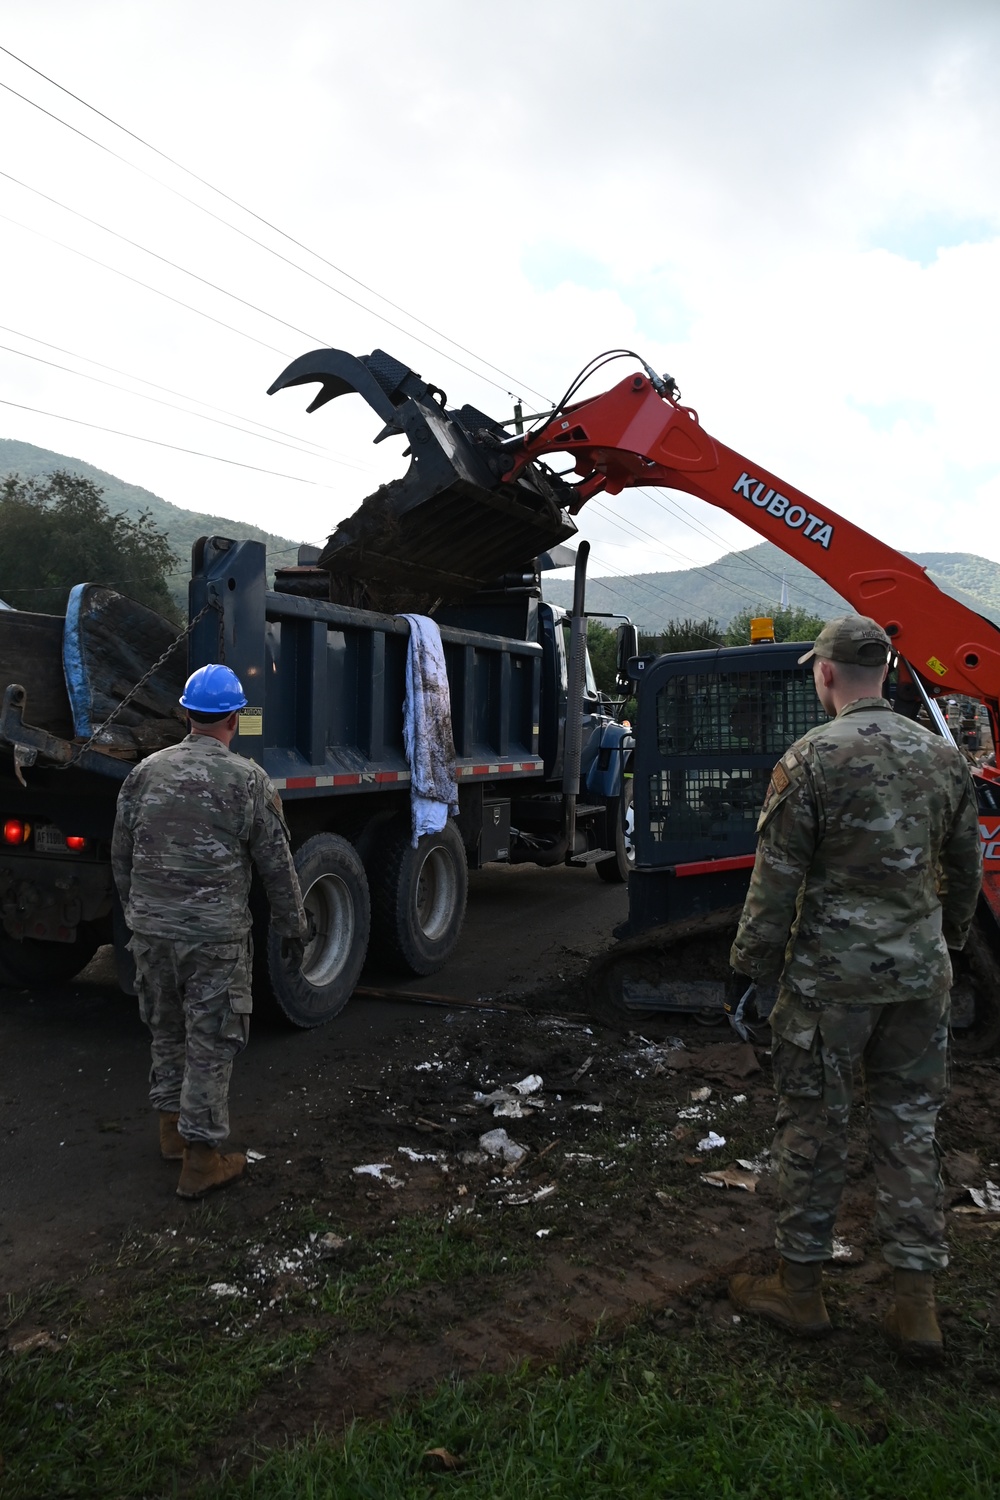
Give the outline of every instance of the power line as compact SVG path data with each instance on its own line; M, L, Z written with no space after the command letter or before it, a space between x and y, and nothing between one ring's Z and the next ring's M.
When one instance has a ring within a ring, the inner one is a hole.
M198 419L218 425L265 442L275 443L314 458L323 456L292 441L286 441L251 431L234 423L187 410L175 404L141 392L131 391L126 387L82 371L77 371L53 361L0 343L0 349L18 356L44 364L49 367L147 401ZM373 472L346 461L326 454L326 460L360 472Z
M266 349L287 361L291 357L287 353L205 311L185 302L181 299L95 257L44 232L27 225L9 215L0 214L0 219L75 255L159 296L172 303L209 320L219 326Z
M84 427L165 448L258 473L320 488L332 488L319 481L311 480L197 450L149 437L109 427L0 398L0 404Z
M5 325L0 324L0 330L96 367L121 376L191 403L239 420L243 419L240 414L235 413L153 382L144 377L95 360L91 357L67 349ZM264 431L287 437L292 435L249 418L244 419ZM318 455L329 453L328 449L303 437L302 442L315 450ZM141 393L131 392L136 395Z
M421 319L292 236L86 101L6 48L0 46L1 51L63 93L254 219L416 323L501 375L518 389L527 391L545 402L548 398L456 341L439 329ZM0 82L1 87L51 119L236 233L364 311L472 374L508 394L512 392L406 329L321 278L276 250L136 164L6 83Z

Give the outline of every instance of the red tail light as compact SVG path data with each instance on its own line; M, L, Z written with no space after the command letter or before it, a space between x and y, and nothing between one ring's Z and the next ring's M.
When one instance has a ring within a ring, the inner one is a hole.
M19 819L6 819L3 825L3 843L10 845L22 845L30 838L31 830L31 824Z
M65 838L65 843L67 848L72 851L81 851L85 849L87 845L87 841L85 837L72 835Z

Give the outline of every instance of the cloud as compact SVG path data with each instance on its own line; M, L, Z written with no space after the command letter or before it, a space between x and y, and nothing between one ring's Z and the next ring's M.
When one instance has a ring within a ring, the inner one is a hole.
M180 503L317 539L404 462L396 445L370 446L377 425L361 400L342 400L307 418L302 391L263 394L285 362L316 344L387 349L462 400L505 415L513 399L554 399L593 354L625 345L672 373L712 434L901 548L1000 552L1000 524L982 502L995 491L1000 193L995 167L1000 145L1000 13L993 4L912 0L804 6L791 0L718 0L700 7L655 0L614 7L601 0L493 7L377 0L364 6L177 3L168 7L46 0L9 18L6 46L255 212L253 218L0 53L0 79L185 196L179 197L7 91L0 91L0 121L8 146L2 205L5 260L18 311L0 354L0 397L91 425L0 406L2 434L77 455ZM684 497L631 495L583 512L580 529L594 540L594 570L686 566L757 539L736 521ZM288 448L161 407L23 358L27 352L119 380L19 336L41 339L224 411L219 420L278 428ZM35 188L154 252L161 260L40 198ZM103 426L215 455L215 460L98 431ZM204 214L197 204L263 242L264 249Z

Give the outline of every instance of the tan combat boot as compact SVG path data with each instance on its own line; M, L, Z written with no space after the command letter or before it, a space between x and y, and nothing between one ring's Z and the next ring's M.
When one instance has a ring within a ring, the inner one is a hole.
M178 1130L179 1113L161 1111L159 1117L159 1139L161 1155L164 1160L171 1161L179 1161L183 1159L184 1151L184 1141Z
M818 1262L802 1264L780 1259L777 1272L768 1276L738 1275L729 1280L730 1299L740 1310L758 1314L801 1337L818 1337L829 1333L832 1326L822 1297L822 1264Z
M933 1277L931 1273L894 1268L894 1305L884 1320L884 1328L888 1338L904 1355L918 1359L936 1359L942 1355L944 1346L943 1336L936 1315Z
M184 1163L176 1191L179 1196L191 1199L198 1198L213 1190L227 1185L241 1175L246 1165L246 1156L239 1153L222 1154L212 1145L205 1143L196 1143L185 1146L183 1157Z

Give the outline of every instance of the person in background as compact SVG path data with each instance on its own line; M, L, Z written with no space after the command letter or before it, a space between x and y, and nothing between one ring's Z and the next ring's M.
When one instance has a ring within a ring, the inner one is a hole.
M974 916L981 883L981 853L975 796L967 763L953 743L895 712L881 693L892 648L886 633L868 617L853 615L828 623L800 662L812 661L816 692L832 720L799 739L775 766L758 824L758 847L751 882L731 956L735 987L780 976L779 995L770 1019L777 1113L773 1158L780 1199L776 1237L780 1259L776 1274L734 1276L729 1289L736 1306L808 1337L831 1328L822 1293L822 1265L832 1257L834 1223L844 1181L854 1068L861 1064L867 1089L876 1187L876 1224L894 1279L894 1304L884 1324L889 1337L909 1356L935 1357L944 1345L935 1309L933 1275L947 1265L942 1186L935 1144L935 1123L946 1094L951 970L949 951L962 949Z
M150 1102L159 1113L161 1155L182 1164L177 1194L193 1199L236 1180L246 1166L245 1155L220 1151L229 1136L228 1096L233 1060L247 1044L252 1003L249 892L253 864L269 897L272 927L286 938L288 962L301 967L307 924L279 796L261 767L229 750L246 700L239 680L228 667L214 663L191 674L179 702L188 712L190 733L180 743L153 754L131 771L119 795L112 847L113 873L132 936L140 1012L151 1033Z

